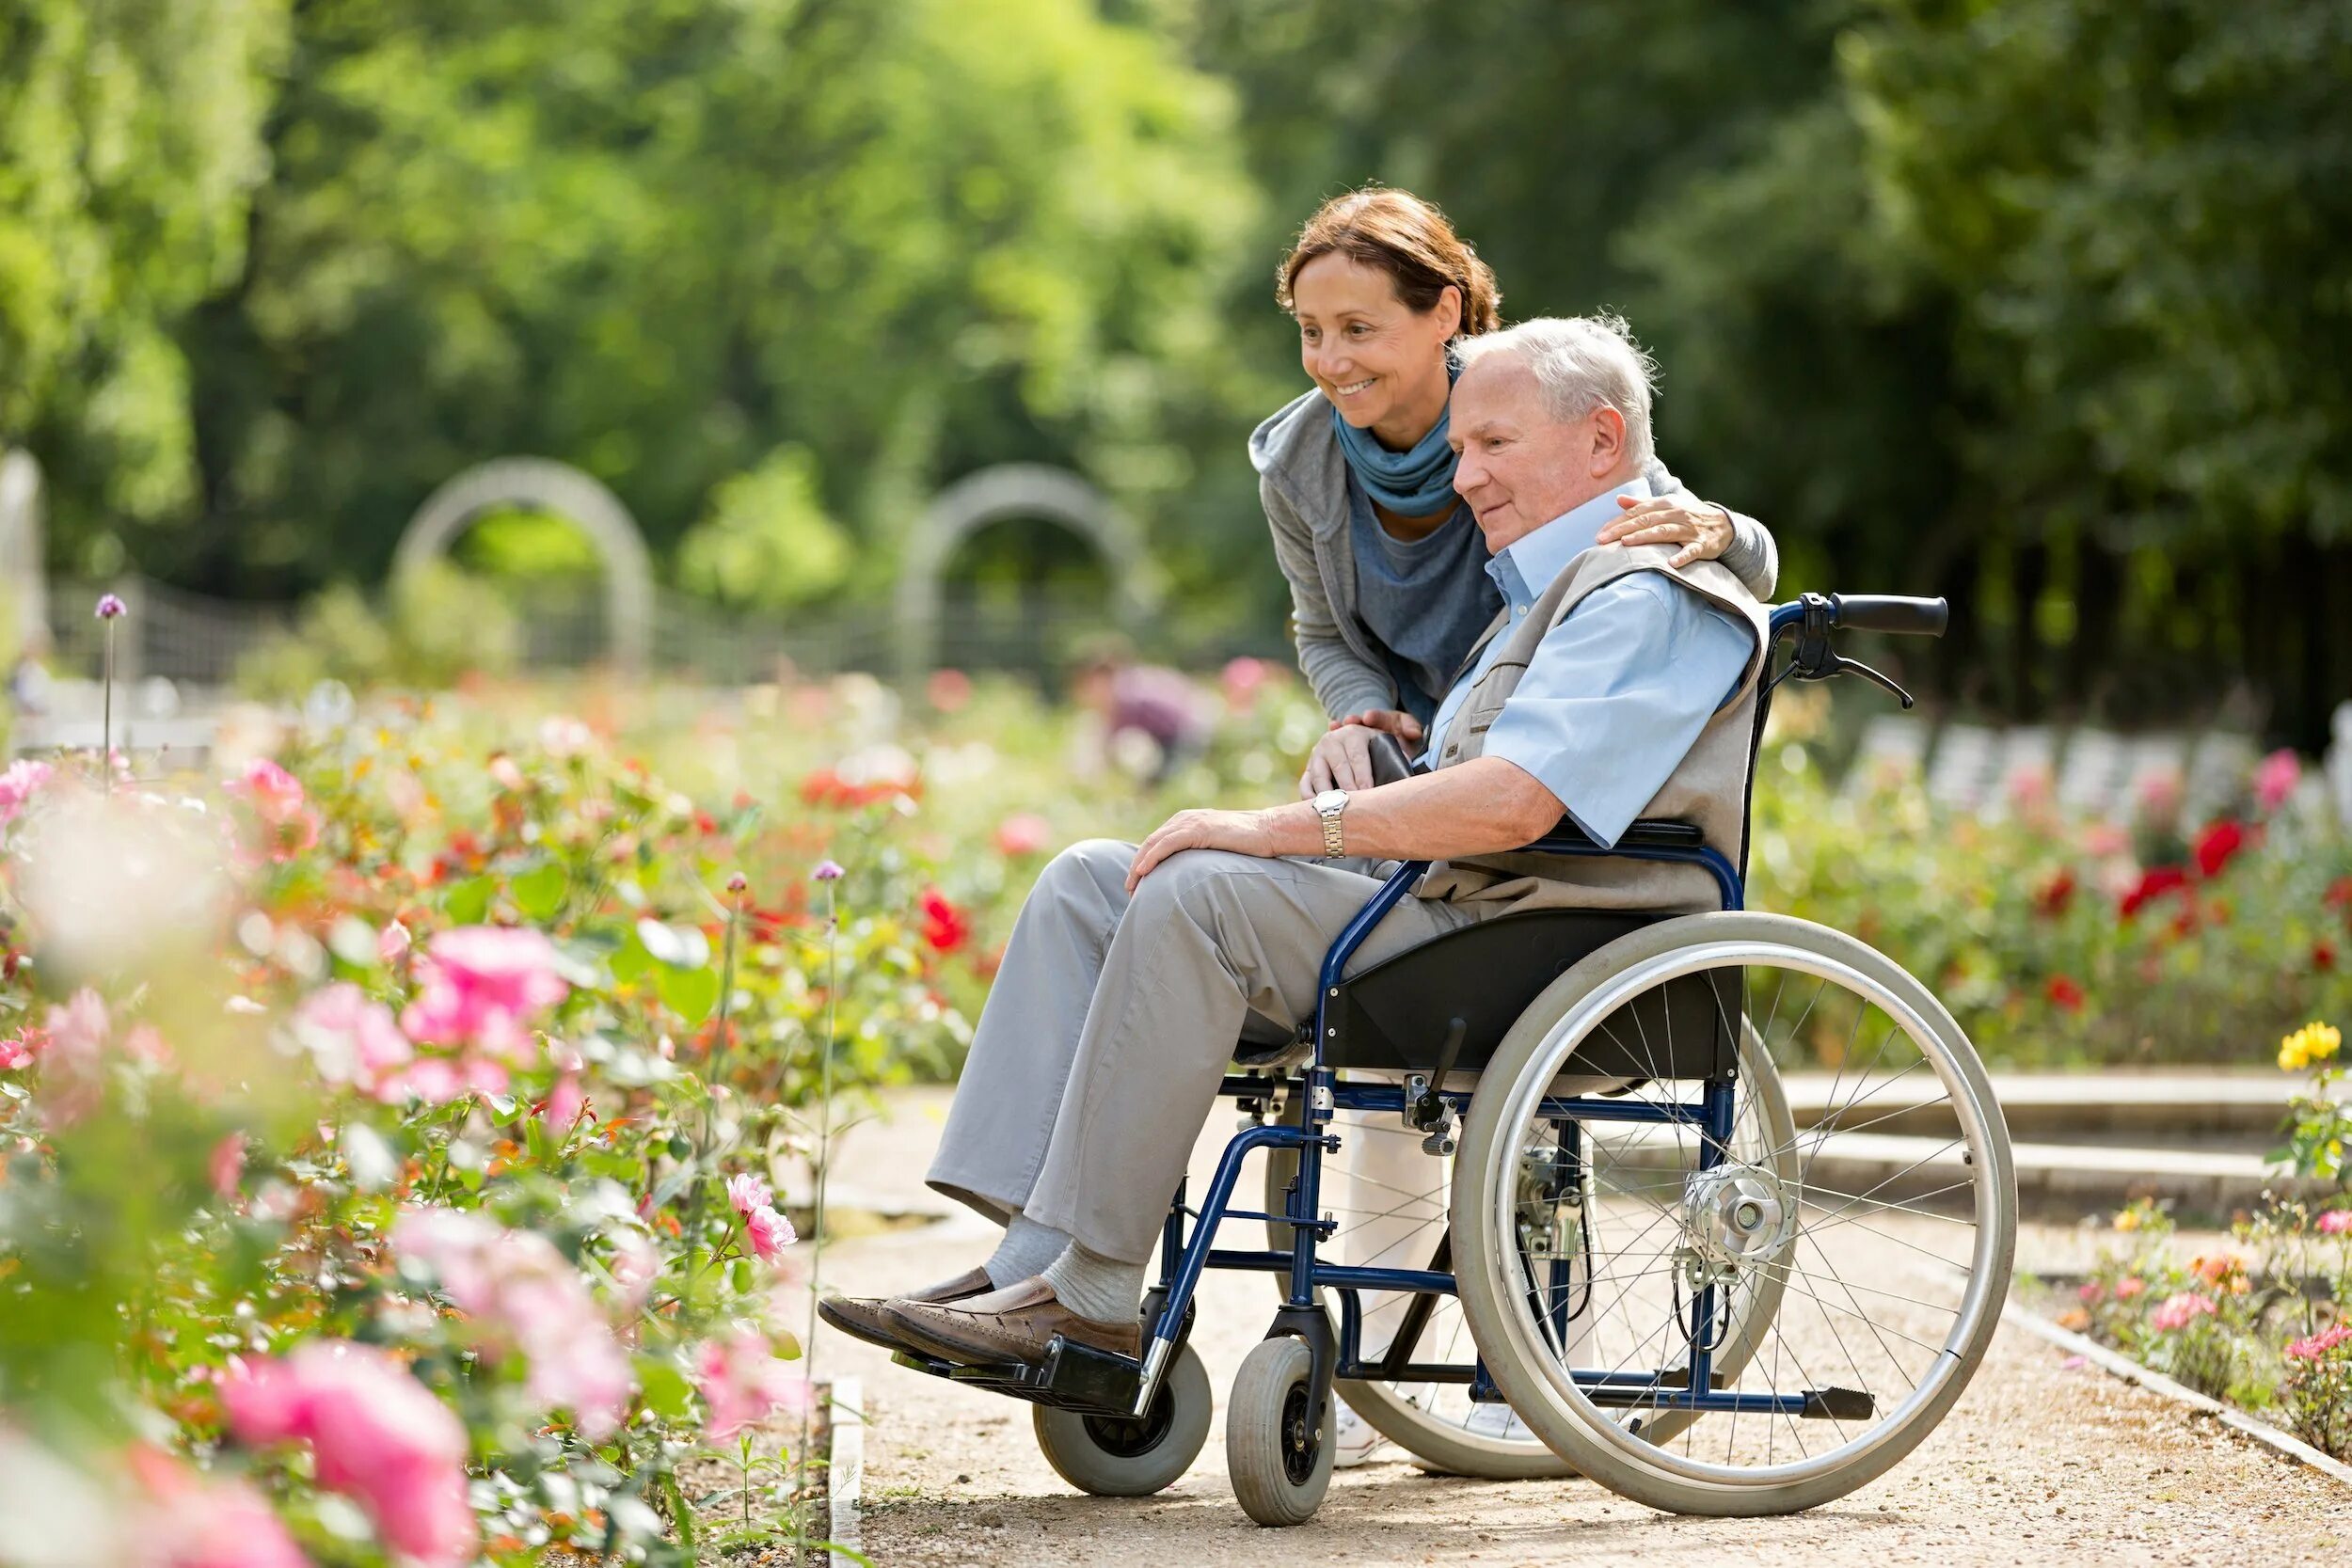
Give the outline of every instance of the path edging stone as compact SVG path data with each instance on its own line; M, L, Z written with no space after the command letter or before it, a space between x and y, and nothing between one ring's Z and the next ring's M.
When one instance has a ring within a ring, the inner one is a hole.
M2011 1300L2004 1304L2003 1319L2065 1351L2077 1355L2109 1374L2172 1402L2212 1416L2233 1430L2290 1459L2352 1487L2352 1467L2281 1430L2221 1402L2192 1389L2083 1335L2068 1329Z
M862 1380L856 1377L836 1377L832 1381L830 1394L830 1452L828 1465L829 1510L828 1533L830 1568L860 1568L864 1561L860 1511L863 1473L863 1442L866 1427Z

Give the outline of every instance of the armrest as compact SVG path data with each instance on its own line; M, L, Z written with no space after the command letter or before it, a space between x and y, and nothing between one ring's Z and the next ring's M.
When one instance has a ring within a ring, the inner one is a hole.
M1617 842L1615 849L1645 848L1698 849L1705 846L1704 832L1696 824L1670 819L1646 819L1634 821ZM1545 851L1593 852L1601 848L1571 817L1565 817L1549 833L1526 847L1531 850Z

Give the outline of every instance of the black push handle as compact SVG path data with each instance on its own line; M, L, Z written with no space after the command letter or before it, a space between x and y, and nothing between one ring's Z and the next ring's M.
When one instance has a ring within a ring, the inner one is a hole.
M1947 600L1887 595L1830 594L1836 624L1840 629L1938 637L1945 635L1950 619Z

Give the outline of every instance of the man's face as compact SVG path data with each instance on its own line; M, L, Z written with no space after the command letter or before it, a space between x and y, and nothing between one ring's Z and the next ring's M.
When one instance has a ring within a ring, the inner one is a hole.
M1492 552L1499 551L1543 525L1632 477L1624 459L1624 421L1617 410L1604 406L1575 421L1560 421L1547 409L1534 373L1517 358L1501 354L1471 364L1454 386L1451 405L1451 443L1459 456L1454 486L1470 507Z

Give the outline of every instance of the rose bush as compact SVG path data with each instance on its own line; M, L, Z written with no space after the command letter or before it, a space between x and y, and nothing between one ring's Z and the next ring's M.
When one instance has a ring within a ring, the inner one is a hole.
M2234 1226L2232 1245L2184 1256L2166 1209L2144 1199L2115 1214L2112 1226L2124 1243L2102 1249L2097 1267L2059 1322L2102 1339L2200 1391L2271 1415L2315 1447L2337 1457L2352 1456L2352 1187L2327 1197L2274 1200ZM2319 1180L2318 1193L2342 1177L2340 1135L2345 1129L2336 1029L2313 1022L2288 1034L2278 1049L2280 1069L2312 1075L2289 1119L2290 1144L2274 1157L2282 1173Z

